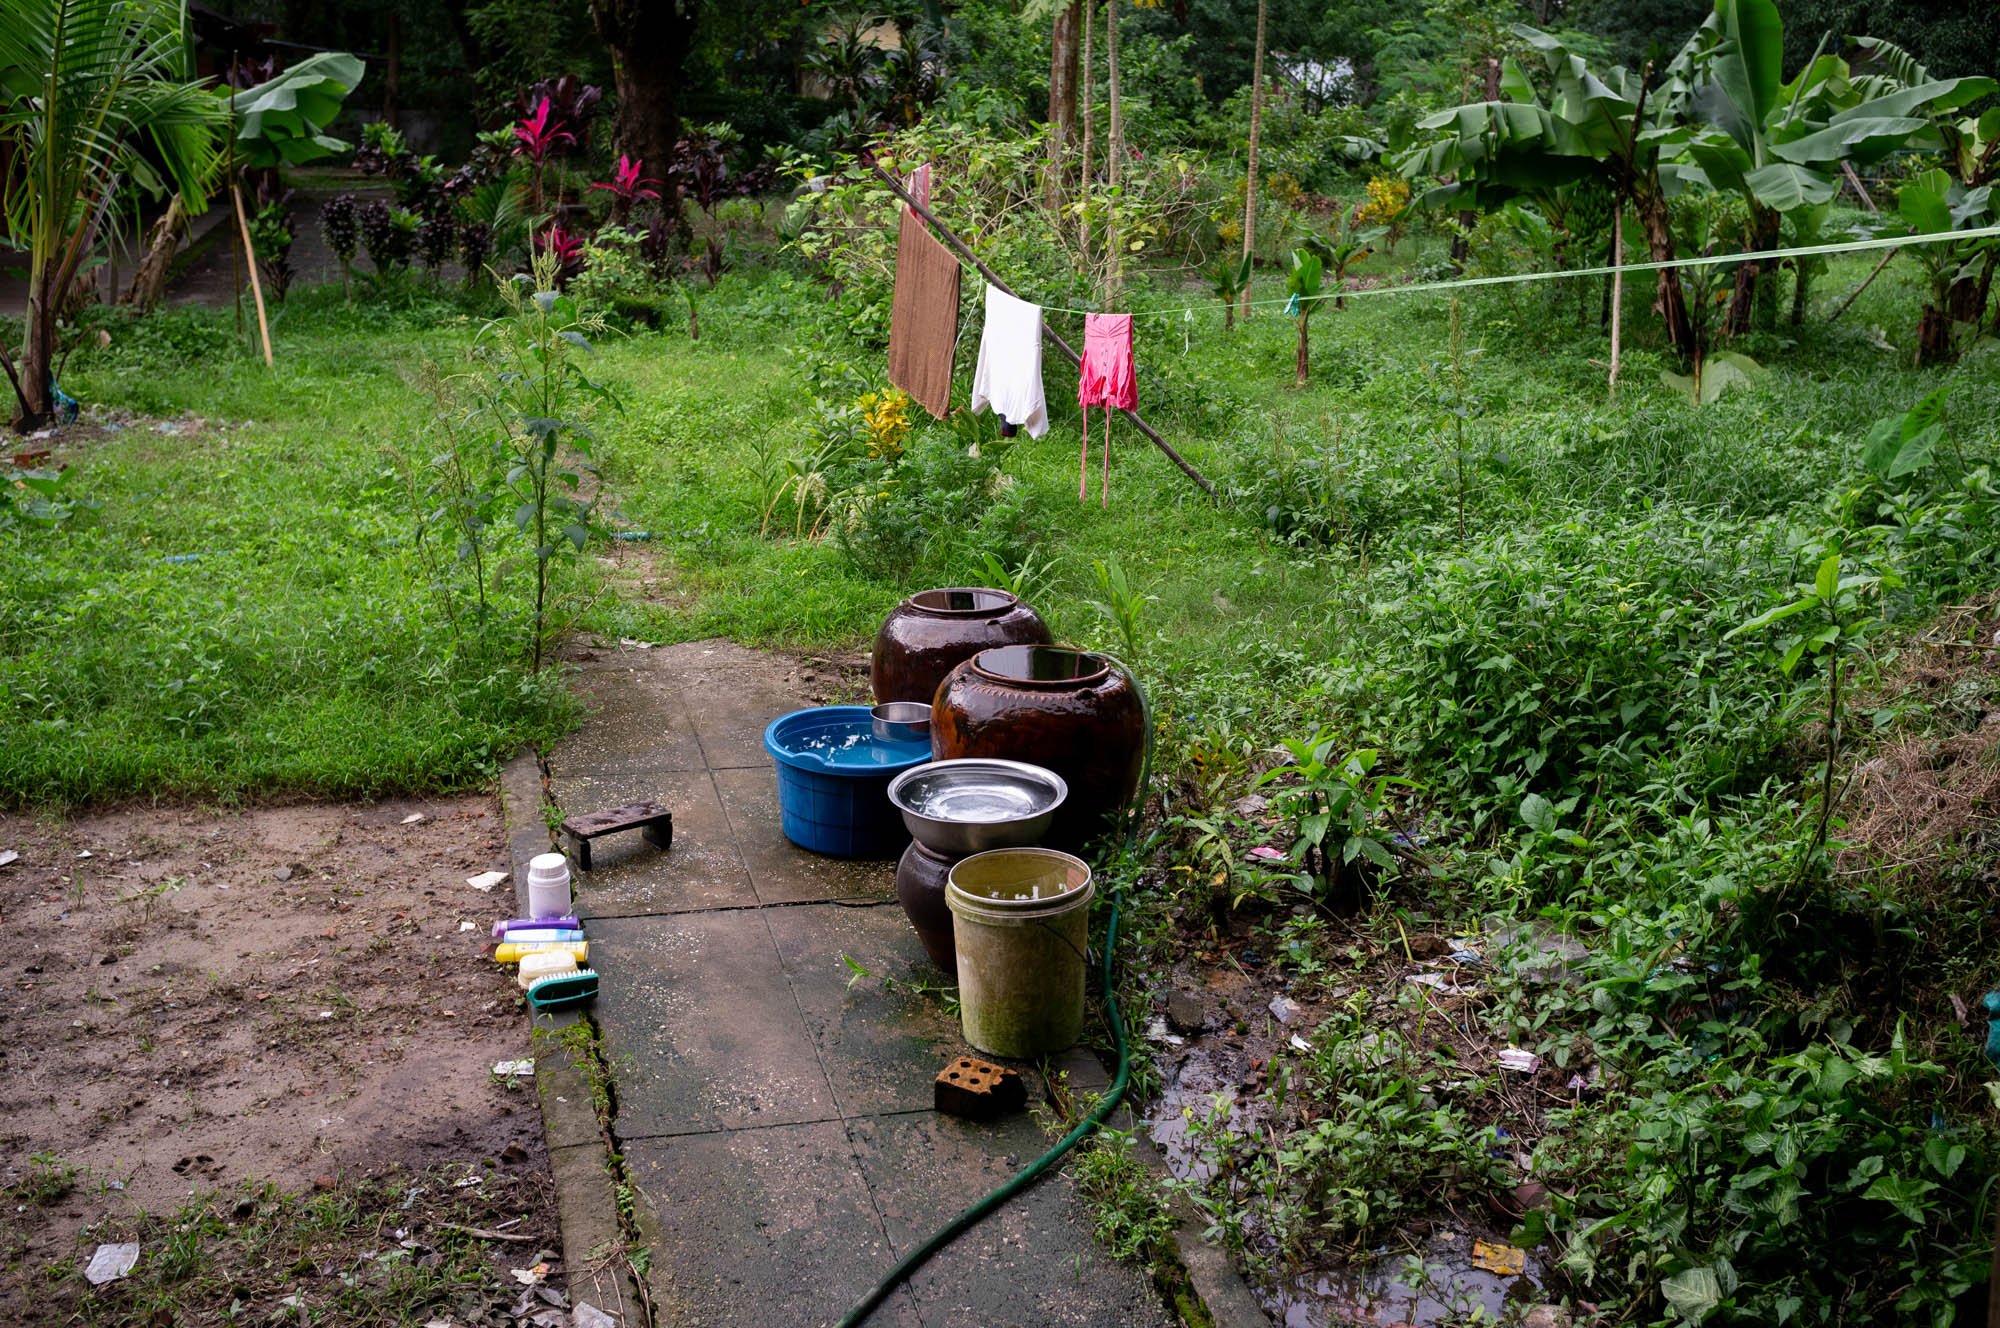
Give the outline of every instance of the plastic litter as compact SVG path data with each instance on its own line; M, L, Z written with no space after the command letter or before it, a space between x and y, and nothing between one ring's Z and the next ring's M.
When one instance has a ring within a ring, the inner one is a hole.
M404 825L410 825L424 822L427 818L424 813L418 812L405 817L400 823Z
M489 892L500 883L509 879L510 873L503 871L491 871L467 878L467 884L473 888L485 892Z
M1269 1004L1270 1013L1282 1024L1288 1026L1296 1022L1303 1014L1302 1007L1288 997L1280 995L1273 998Z
M0 868L8 865L19 859L19 851L11 850L0 851Z
M135 1266L140 1255L140 1244L135 1243L104 1244L97 1247L85 1271L86 1280L92 1284L100 1286L128 1275Z
M1503 1243L1474 1240L1471 1263L1475 1268L1501 1276L1514 1276L1524 1272L1526 1257L1522 1249Z
M1524 1074L1534 1074L1541 1066L1541 1057L1523 1049L1508 1047L1497 1054L1496 1060L1503 1069Z
M495 1063L492 1069L493 1075L500 1077L523 1077L532 1076L535 1071L535 1061L531 1059L512 1059Z

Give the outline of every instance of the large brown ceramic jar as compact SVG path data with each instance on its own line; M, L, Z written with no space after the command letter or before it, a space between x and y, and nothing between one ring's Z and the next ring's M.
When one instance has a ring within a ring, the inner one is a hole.
M932 719L933 751L939 759L982 757L1024 761L1050 769L1067 781L1069 793L1042 842L1070 849L1114 827L1117 813L1138 793L1146 742L1144 705L1131 678L1103 656L1066 647L1027 645L986 649L952 671L938 691Z
M1017 644L1048 644L1053 638L1037 614L1010 592L983 588L941 588L914 593L890 613L877 634L871 658L871 683L877 702L910 701L932 704L940 682L952 669L984 648Z
M930 959L946 975L957 977L955 938L951 914L945 900L945 889L950 870L960 858L934 851L914 839L900 858L896 874L897 894Z

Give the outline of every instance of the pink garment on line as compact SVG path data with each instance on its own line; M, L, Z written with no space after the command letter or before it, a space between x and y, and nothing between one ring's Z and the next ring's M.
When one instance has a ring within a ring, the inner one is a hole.
M1086 314L1084 344L1080 359L1078 399L1085 419L1080 464L1079 500L1087 500L1089 434L1088 410L1093 404L1104 408L1105 432L1101 486L1101 505L1108 506L1110 447L1110 410L1137 408L1135 363L1133 358L1131 314Z

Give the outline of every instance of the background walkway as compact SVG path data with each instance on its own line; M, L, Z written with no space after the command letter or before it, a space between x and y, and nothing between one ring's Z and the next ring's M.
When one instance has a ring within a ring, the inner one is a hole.
M939 1000L910 987L939 981L893 895L893 863L845 863L796 850L779 831L775 776L761 736L771 718L814 702L792 662L716 641L665 648L606 652L584 665L579 687L594 709L583 729L551 755L554 794L567 814L653 797L674 810L674 848L662 856L630 834L592 846L599 869L578 881L595 966L605 977L596 1015L617 1083L615 1134L630 1175L664 1232L651 1260L660 1320L709 1327L833 1324L855 1298L937 1226L1044 1150L1051 1141L1028 1113L988 1126L935 1114L930 1081L948 1057L968 1050ZM1144 1273L1108 1261L1067 1176L1055 1176L1014 1201L932 1261L870 1321L887 1325L1143 1325L1171 1323ZM1045 1084L1030 1070L1030 1097L1040 1101ZM873 975L855 981L845 954Z

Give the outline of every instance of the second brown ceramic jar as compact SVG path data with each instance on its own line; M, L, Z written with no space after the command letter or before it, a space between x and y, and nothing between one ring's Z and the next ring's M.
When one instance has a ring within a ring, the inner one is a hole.
M941 681L956 666L986 647L1052 642L1051 634L1035 611L1009 592L985 588L943 588L921 591L908 597L886 618L875 640L871 660L871 682L876 702L913 701L931 704Z
M938 759L981 757L1025 761L1051 769L1068 783L1069 794L1042 842L1069 849L1115 827L1116 815L1138 793L1146 741L1144 705L1132 680L1104 656L1066 647L1023 645L984 650L953 670L940 687L932 714L933 748Z

